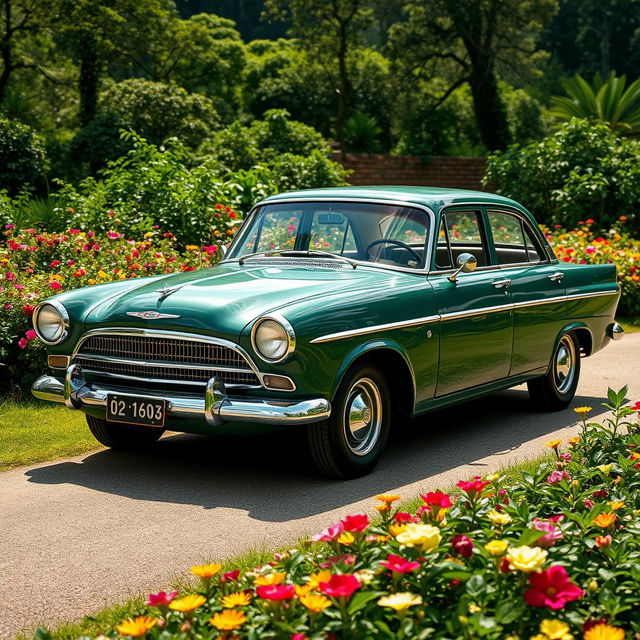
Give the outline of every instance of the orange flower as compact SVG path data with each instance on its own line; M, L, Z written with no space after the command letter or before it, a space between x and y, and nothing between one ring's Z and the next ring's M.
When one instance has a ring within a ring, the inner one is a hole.
M280 585L284 580L287 574L279 572L274 572L263 576L259 576L254 580L254 584L261 586L265 586Z
M545 443L546 446L555 450L558 448L562 441L563 440L557 439L556 440L552 440Z
M115 627L119 634L123 636L137 637L145 635L157 622L157 619L150 616L139 616L135 618L125 620Z
M600 513L594 520L594 524L602 528L607 528L615 523L617 516L613 513Z
M192 574L201 578L210 578L217 574L222 569L222 565L214 563L205 565L193 566L192 565L191 570Z
M631 452L630 456L630 460L640 460L640 453L633 451L635 452Z
M206 598L199 594L192 594L194 595L189 595L182 598L173 600L169 605L169 608L176 611L186 613L190 612L200 607L206 602Z
M400 499L401 497L400 495L390 494L379 494L374 497L378 500L389 506L394 502Z
M580 437L578 436L574 436L576 437L572 437L568 438L567 442L572 446L574 446L578 444L580 440Z
M239 592L235 592L227 595L222 598L221 603L224 608L233 608L239 606L245 606L249 604L252 598L246 593L241 591Z
M246 615L241 611L233 609L228 609L222 612L216 613L209 621L209 623L216 628L223 631L236 630L245 623L247 619Z
M318 587L322 583L329 582L332 574L330 570L323 570L309 575L307 584L314 589Z
M309 610L314 613L321 613L325 609L331 605L331 600L323 595L317 594L312 594L305 595L300 598L300 602Z
M608 503L612 511L616 511L625 507L626 506L624 502L620 501L612 501Z

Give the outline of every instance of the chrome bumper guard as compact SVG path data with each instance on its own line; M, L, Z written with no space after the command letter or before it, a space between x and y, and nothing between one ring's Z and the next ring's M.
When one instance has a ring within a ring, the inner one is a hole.
M227 396L225 386L219 377L212 377L207 384L204 396L175 392L168 393L146 390L142 393L123 393L120 389L102 385L90 384L83 377L82 371L79 365L72 365L67 368L64 382L52 376L46 375L36 380L32 386L32 394L39 399L63 403L70 409L79 409L83 407L106 407L108 392L136 397L145 396L167 400L167 416L172 417L204 419L208 423L215 426L225 422L261 423L274 425L305 424L321 421L329 417L331 409L329 401L321 398L317 398L296 402L264 399L260 398L231 398Z
M619 323L615 322L609 326L609 330L608 332L610 337L614 340L620 340L623 336L625 332L624 328L619 324Z

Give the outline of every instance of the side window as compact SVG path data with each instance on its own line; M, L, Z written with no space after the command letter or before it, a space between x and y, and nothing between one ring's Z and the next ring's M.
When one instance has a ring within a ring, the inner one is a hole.
M436 245L435 265L437 269L449 269L453 267L451 260L451 256L447 236L445 220L443 216L440 225Z
M545 259L531 231L520 217L504 212L490 211L488 214L496 255L500 265L530 262L539 262Z
M450 258L454 266L460 253L471 253L476 257L478 266L487 266L487 260L479 211L449 211L445 213L444 220L446 234L450 247ZM444 241L439 236L438 245ZM436 250L436 261L440 252Z
M349 220L344 214L322 211L316 211L313 216L311 227L309 246L310 249L322 249L334 253L353 252L357 250L352 228Z

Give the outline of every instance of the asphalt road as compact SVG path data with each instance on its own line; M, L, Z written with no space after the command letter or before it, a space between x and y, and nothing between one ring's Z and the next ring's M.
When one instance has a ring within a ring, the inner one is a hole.
M469 475L490 473L497 469L541 454L545 440L557 437L566 438L576 431L573 412L539 413L530 404L524 386L423 417L405 429L392 442L378 469L370 476L350 482L331 482L314 476L300 433L265 437L212 439L198 436L174 435L162 439L151 451L137 455L102 451L62 461L40 464L0 474L0 638L10 638L39 624L79 618L137 592L167 587L174 576L186 576L192 563L224 559L251 547L275 548L314 532L349 513L373 512L370 496L382 492L397 492L408 498L422 490L444 488ZM583 362L582 378L573 406L590 405L601 415L607 387L630 385L629 398L640 399L640 333L630 335Z

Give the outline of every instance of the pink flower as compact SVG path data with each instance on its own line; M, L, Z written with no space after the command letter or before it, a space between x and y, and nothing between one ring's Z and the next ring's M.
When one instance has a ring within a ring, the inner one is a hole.
M408 560L400 556L393 554L389 554L386 561L380 561L380 564L393 572L404 574L408 573L420 568L420 563L418 562Z
M354 515L346 516L342 521L344 531L351 532L361 532L365 530L370 524L368 516L363 514L358 515Z
M395 522L400 523L400 524L405 523L418 522L417 518L409 513L405 512L397 512L394 517Z
M260 598L273 601L281 601L290 599L294 596L295 590L294 585L261 585L256 588L256 593Z
M36 338L37 336L36 332L32 329L31 329L26 332L25 336L27 339L28 340L32 340Z
M466 558L472 557L474 545L472 541L468 536L462 535L455 535L451 540L451 544L454 550L461 555Z
M342 522L339 522L335 524L312 536L312 542L331 542L337 539L344 531L344 526Z
M538 573L531 573L528 579L530 587L524 594L525 601L530 605L536 607L547 607L554 610L562 609L568 602L579 599L583 596L584 592L576 585L571 582L565 568L559 565L554 565L549 568Z
M344 554L340 556L333 556L327 559L327 560L320 564L320 567L324 569L331 568L333 565L341 563L347 565L345 566L350 566L354 564L356 559L355 555L351 554Z
M594 501L589 499L585 499L584 501L584 505L587 509L591 509L595 506L595 502Z
M24 349L26 348L28 344L28 340L25 338L21 338L18 342L18 344L19 348Z
M207 254L214 254L217 252L218 248L216 245L208 245L210 246L206 246L204 249Z
M49 287L54 290L60 290L62 287L60 283L56 281L51 281L53 282L49 282Z
M225 583L234 581L238 579L241 570L237 569L232 571L226 572L223 573L220 580L221 583Z
M533 528L546 534L537 539L535 544L542 547L551 547L558 541L563 539L563 534L552 522L548 522L535 518L533 522Z
M291 640L308 640L307 636L300 632L296 632L298 633L294 633L291 637Z
M5 224L5 229L6 229L10 230L15 228L15 225L13 224Z
M450 508L452 505L450 498L446 493L438 492L430 492L426 494L420 494L421 499L428 505L432 507L436 506L440 508ZM460 483L457 485L460 486Z
M110 231L108 231L106 235L109 239L116 239L120 238L120 234L116 232Z
M168 593L164 591L161 591L155 594L149 594L146 603L147 606L162 607L167 607L175 598L179 592L177 589Z
M14 273L10 272L6 272L5 274L5 278L8 280L14 280L16 279L16 275Z
M328 582L321 582L319 586L321 592L326 595L332 597L350 597L361 585L357 578L351 574L333 574Z
M71 234L76 234L80 233L80 229L72 228L71 230L70 228L68 232Z
M50 268L54 268L60 265L62 263L58 260L53 260L50 264Z
M463 490L472 499L476 498L481 496L484 489L489 483L488 481L482 481L480 476L475 476L472 481L462 481L458 482L456 486Z
M547 476L546 483L551 484L555 484L560 482L565 479L569 480L572 476L570 474L564 471L559 471L557 470L552 472Z
M564 514L558 514L549 517L548 520L555 524L556 524L562 520L564 519Z

